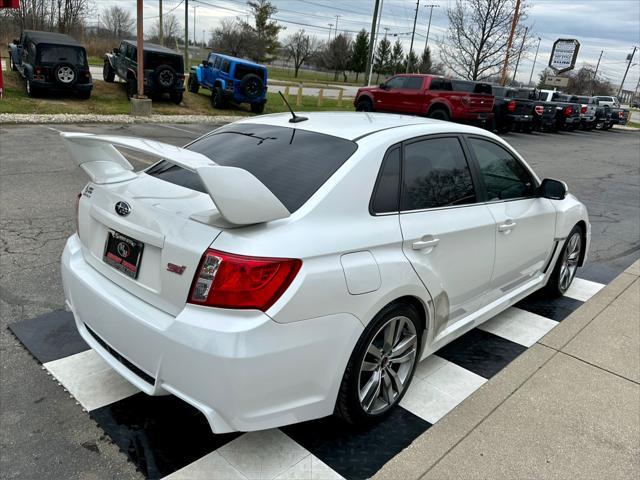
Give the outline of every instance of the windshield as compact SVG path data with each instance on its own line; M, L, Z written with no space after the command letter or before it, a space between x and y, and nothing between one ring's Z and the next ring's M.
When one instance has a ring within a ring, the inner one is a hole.
M238 167L250 172L268 188L283 204L290 212L294 212L312 196L357 149L357 144L352 141L328 135L285 127L248 124L231 124L221 128L189 145L188 149L201 153L212 159L217 165ZM150 168L146 173L172 183L205 193L207 193L197 174L165 161L161 161Z
M84 49L78 47L54 45L39 45L40 57L40 62L45 63L50 63L67 62L76 65L86 65L86 61Z

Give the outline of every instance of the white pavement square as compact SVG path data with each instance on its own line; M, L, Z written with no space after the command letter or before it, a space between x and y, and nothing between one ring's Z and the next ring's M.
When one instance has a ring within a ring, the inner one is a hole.
M606 285L599 283L575 277L565 296L581 301L585 302L588 300Z
M558 324L558 322L536 314L514 307L510 308L499 314L488 321L478 326L479 329L496 335L524 346L529 347L535 343Z

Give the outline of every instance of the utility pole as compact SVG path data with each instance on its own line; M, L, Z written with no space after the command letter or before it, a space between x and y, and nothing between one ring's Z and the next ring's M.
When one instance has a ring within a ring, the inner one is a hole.
M333 25L334 24L330 23L328 24L329 28L330 26L329 33L328 43L330 43L331 38L331 34Z
M407 59L406 73L410 73L409 72L411 68L412 52L413 46L417 20L419 5L420 0L416 0L416 8L414 18L413 28L412 33L409 53Z
M429 36L430 32L430 27L432 18L433 10L434 7L439 7L439 5L435 4L427 4L429 5L425 5L425 7L430 8L430 13L429 17L428 26L424 50L426 51L428 47Z
M190 67L189 64L189 53L188 49L189 43L188 28L188 0L185 0L185 28L184 43L185 41L184 50L184 70L188 72Z
M630 67L637 48L638 47L634 46L632 54L628 56L628 63L617 95L620 96L623 89L624 83L626 79L627 74Z
M375 44L376 24L378 17L378 11L380 4L380 0L375 0L374 8L369 45L369 49L366 66L366 70L368 73L367 81L367 85L370 85L370 80L371 80L373 60Z
M541 37L538 37L538 42L532 68L528 84L530 85L532 81L532 78L534 71L537 59L539 48L541 41Z
M516 80L516 76L521 56L524 46L528 30L528 27L526 27L525 30L520 49L518 55L512 81L515 82Z
M205 34L205 29L203 29L202 32L202 45L203 49L206 49Z
M338 23L339 17L342 15L336 15L335 33L334 37L335 39L338 35Z
M594 84L596 80L596 77L599 67L603 53L603 50L601 50L597 64L594 72L593 77L591 81L591 86L590 91L591 95L593 95L594 89Z
M137 98L144 98L144 67L143 63L144 57L143 10L143 0L137 0L137 30L136 34L137 54Z
M163 21L163 5L162 1L164 0L159 0L159 43L162 47L163 43L163 26L164 28Z
M507 48L501 76L501 85L505 86L507 76L507 72L509 60L510 51L513 43L513 39L519 18L519 12L521 0L516 0L516 4L513 17L511 28L508 40Z

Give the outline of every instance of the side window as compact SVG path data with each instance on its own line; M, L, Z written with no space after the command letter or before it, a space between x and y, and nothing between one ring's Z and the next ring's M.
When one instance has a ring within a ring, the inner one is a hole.
M216 57L214 65L215 70L216 69L220 69L221 63L222 61L220 57Z
M531 175L522 164L505 149L491 142L475 138L470 138L469 143L478 162L487 193L487 200L491 201L511 199L532 196L535 191L535 185Z
M226 73L229 73L230 66L230 62L227 60L223 60L221 70Z
M122 41L119 48L120 54L125 55L126 55L126 44L123 42Z
M403 88L404 81L404 77L394 77L389 80L385 82L386 86L391 89L396 89Z
M442 79L438 78L432 78L430 82L429 90L442 90Z
M404 149L403 172L403 181L401 210L414 210L475 203L476 197L470 171L459 140L454 137L421 140L407 145Z
M212 64L215 62L215 58L216 58L215 54L211 53L208 58L208 62Z
M400 193L400 147L396 147L388 152L383 162L375 185L371 202L371 213L376 214L382 213L397 212Z
M422 88L423 82L423 78L421 77L405 77L404 80L403 84L403 88L413 90L421 90Z

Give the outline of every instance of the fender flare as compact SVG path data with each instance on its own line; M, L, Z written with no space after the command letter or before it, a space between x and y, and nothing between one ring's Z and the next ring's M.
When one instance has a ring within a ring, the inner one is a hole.
M137 74L135 70L129 67L127 69L127 79L131 76L135 79L137 79Z
M427 109L426 115L428 116L433 110L438 109L444 109L448 113L450 118L452 118L452 109L450 104L445 99L441 98L437 98L432 101L429 105Z
M112 69L113 67L114 71L115 69L113 61L113 54L107 53L104 56L104 60L108 61Z
M356 103L360 101L361 99L366 98L370 101L371 101L373 107L375 104L375 102L373 96L370 92L364 92L362 93L356 97L355 102Z

